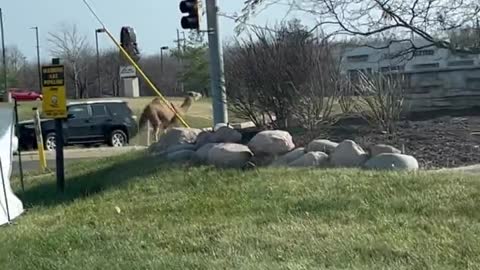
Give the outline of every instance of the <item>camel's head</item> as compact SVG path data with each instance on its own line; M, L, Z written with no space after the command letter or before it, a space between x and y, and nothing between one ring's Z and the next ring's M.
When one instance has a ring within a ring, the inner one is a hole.
M190 91L188 92L187 93L187 97L191 97L194 101L197 101L202 98L202 94L198 93L199 92Z

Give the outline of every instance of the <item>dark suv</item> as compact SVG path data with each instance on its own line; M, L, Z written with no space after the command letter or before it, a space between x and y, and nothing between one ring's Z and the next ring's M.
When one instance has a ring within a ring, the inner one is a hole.
M119 100L98 100L94 101L72 102L67 105L68 113L68 117L63 123L63 127L64 141L65 145L91 145L105 143L114 147L121 147L127 145L130 139L137 134L138 128L135 117L125 101ZM36 140L33 120L19 122L18 128L19 146L23 150L36 148ZM55 124L53 119L41 119L41 125L44 144L46 150L53 151L56 145L55 140Z

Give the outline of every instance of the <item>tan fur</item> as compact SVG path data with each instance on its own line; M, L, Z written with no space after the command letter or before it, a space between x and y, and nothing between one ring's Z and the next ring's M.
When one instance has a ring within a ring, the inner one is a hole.
M171 109L172 106L178 114L183 118L186 114L191 106L194 102L201 98L201 94L194 92L188 92L188 93L180 107L170 103L170 108L158 97L154 98L144 109L140 117L139 122L139 127L143 128L148 121L153 127L155 141L158 141L158 136L161 129L164 133L167 128L178 124L179 121L175 114Z

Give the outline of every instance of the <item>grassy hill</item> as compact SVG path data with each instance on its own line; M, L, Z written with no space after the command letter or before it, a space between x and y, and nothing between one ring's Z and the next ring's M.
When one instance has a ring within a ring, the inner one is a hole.
M12 225L0 228L0 269L455 269L480 269L480 182L473 177L422 173L414 174L369 172L353 170L269 170L249 171L217 170L207 167L192 168L172 167L138 153L92 162L82 163L68 171L67 193L60 195L56 194L53 176L28 177L26 193L18 192L29 210Z

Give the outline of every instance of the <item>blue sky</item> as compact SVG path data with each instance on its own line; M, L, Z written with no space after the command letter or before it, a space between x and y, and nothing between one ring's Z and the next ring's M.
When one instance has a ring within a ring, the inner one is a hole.
M17 45L30 61L36 56L35 41L35 31L28 29L33 26L39 26L41 55L45 60L50 58L46 37L49 32L53 32L63 23L76 23L81 33L88 36L90 44L94 45L95 37L94 29L101 27L81 0L3 0L0 5L4 14L6 45ZM158 53L159 48L164 45L173 47L177 28L181 30L180 23L181 14L178 5L181 0L137 0L133 1L117 0L89 0L90 3L111 32L119 39L119 33L122 26L128 25L135 28L140 49L145 54L151 54ZM259 25L274 24L284 18L287 10L285 6L274 6L257 16L252 22ZM218 0L218 5L221 12L230 14L240 11L243 5L243 0ZM220 24L223 41L234 36L234 31L235 24L232 20L220 17ZM114 46L105 34L99 37L100 48Z

